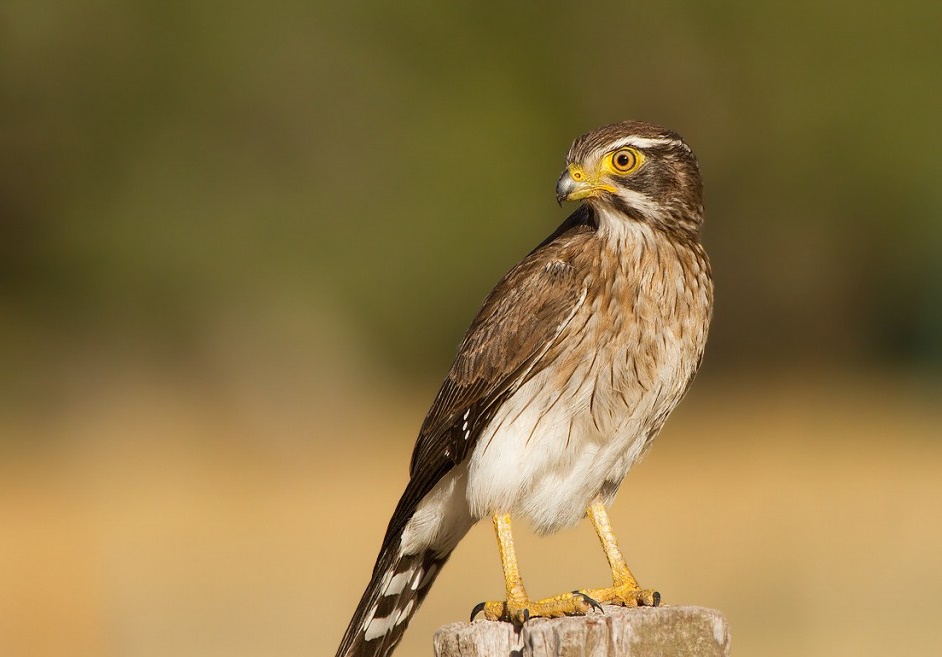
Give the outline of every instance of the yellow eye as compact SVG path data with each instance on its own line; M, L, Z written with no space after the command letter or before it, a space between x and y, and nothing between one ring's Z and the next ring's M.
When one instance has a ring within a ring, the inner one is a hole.
M632 172L640 166L643 156L635 149L626 147L613 152L608 156L608 163L612 171L621 174L626 174Z

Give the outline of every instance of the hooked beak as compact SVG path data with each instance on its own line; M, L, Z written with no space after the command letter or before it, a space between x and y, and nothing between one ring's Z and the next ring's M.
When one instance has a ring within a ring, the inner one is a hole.
M556 187L556 200L561 207L563 201L567 200L575 188L575 182L572 178L567 167L563 172L558 181Z
M602 192L614 193L616 191L614 187L595 178L588 177L581 167L575 164L570 164L563 172L556 185L556 201L561 205L563 201L578 200L598 195Z

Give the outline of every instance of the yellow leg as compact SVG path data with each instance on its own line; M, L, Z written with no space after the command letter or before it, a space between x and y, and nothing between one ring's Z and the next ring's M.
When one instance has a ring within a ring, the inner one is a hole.
M512 533L510 514L494 515L494 524L505 581L507 601L523 602L529 599L525 590L519 570Z
M650 589L641 589L628 567L617 544L606 509L601 501L597 500L587 509L587 514L595 528L610 566L613 580L613 587L609 588L584 590L580 592L604 604L618 604L624 606L657 606L660 602L660 593Z
M587 613L591 605L582 595L567 594L540 601L531 601L524 588L517 561L512 534L510 515L506 514L493 516L505 581L507 598L505 602L487 602L483 604L483 610L486 618L490 620L505 620L521 624L531 617L554 617L568 615L579 615Z

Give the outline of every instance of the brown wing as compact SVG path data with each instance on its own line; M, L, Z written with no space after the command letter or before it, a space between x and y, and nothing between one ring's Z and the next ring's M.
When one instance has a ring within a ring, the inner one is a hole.
M505 276L485 301L459 348L458 354L421 428L412 459L410 473L414 478L423 469L446 460L455 464L461 462L471 450L480 431L490 418L490 414L504 397L525 382L529 375L540 369L540 359L572 317L584 298L583 281L578 279L571 265L553 258L554 248L545 248L525 259Z
M583 282L568 263L564 253L590 238L594 230L588 210L581 207L552 235L504 277L487 297L461 343L454 363L421 427L410 465L410 481L390 522L384 545L396 539L421 500L445 474L469 455L481 432L501 402L527 379L541 369L540 359L572 317L584 298Z
M455 465L465 458L499 402L540 368L540 358L574 313L583 295L583 285L567 262L564 252L573 249L573 243L590 237L595 229L594 218L586 206L581 206L551 235L508 273L488 295L470 326L458 350L456 358L421 427L410 465L411 477L446 460Z

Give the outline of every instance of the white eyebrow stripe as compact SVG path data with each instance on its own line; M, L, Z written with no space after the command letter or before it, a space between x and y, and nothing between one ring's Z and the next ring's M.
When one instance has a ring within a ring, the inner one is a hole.
M649 138L634 136L629 136L613 143L610 147L611 151L626 146L631 146L642 149L660 146L675 146L679 145L688 148L683 141L666 137L662 138Z

